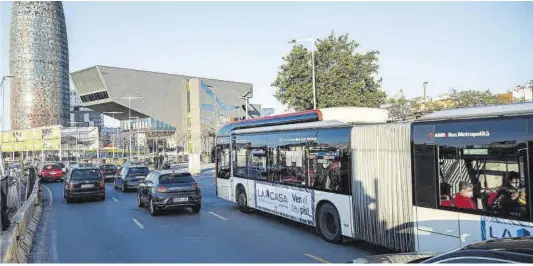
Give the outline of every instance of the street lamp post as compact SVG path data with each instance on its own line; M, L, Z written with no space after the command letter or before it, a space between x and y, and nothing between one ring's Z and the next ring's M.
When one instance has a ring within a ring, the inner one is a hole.
M129 100L128 101L128 116L129 126L131 126L131 100L141 99L145 98L141 96L133 96L131 97L120 97L119 99ZM129 158L131 161L132 145L132 138L131 129L130 127L129 136Z
M6 120L4 116L5 102L5 94L4 83L7 78L14 78L14 76L10 75L5 75L7 76L3 76L0 85L2 92L2 103L1 108L2 108L1 113L2 129L2 133L4 130L5 120ZM2 138L0 141L0 168L2 176L5 174L2 145L3 141L3 136L2 134Z
M317 108L316 89L315 69L315 62L314 58L315 48L315 41L314 37L311 37L306 39L292 40L288 42L294 44L298 42L309 42L311 43L312 63L312 75L313 93L313 105L315 110Z
M76 129L77 134L76 141L76 152L77 154L76 158L76 162L79 162L79 145L78 147L79 143L79 129L77 125L77 124L81 123L85 123L83 122L79 122L73 121L75 122L69 122L70 124L74 124Z
M115 139L116 137L114 132L113 135L112 141L113 147L113 160L115 157L115 152L116 148L115 143ZM115 114L121 114L124 112L118 112L115 111L111 112L102 112L105 114L111 114L113 119L115 119Z
M140 123L137 128L137 135L136 139L137 145L136 143L137 149L137 156L139 159L140 155L140 137L139 139L140 131ZM132 119L136 119L139 123L139 117L131 117Z

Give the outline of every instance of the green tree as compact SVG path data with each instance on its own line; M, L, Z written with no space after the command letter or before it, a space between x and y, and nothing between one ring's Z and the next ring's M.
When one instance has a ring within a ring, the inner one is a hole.
M332 32L327 38L316 40L315 61L316 84L317 98L317 108L322 108L344 106L379 107L385 103L387 96L380 88L381 80L375 77L379 68L378 61L378 51L372 51L362 54L354 52L360 45L349 39L348 34L337 36ZM289 54L283 57L283 62L276 78L272 85L277 88L275 96L280 102L296 110L305 110L313 108L312 72L311 52L302 45L295 45Z
M389 111L389 116L391 120L405 120L412 116L413 112L411 104L411 99L407 99L404 95L401 89L396 97L391 97L387 99L386 109Z
M498 102L495 94L494 94L489 90L482 91L472 90L458 91L455 89L451 89L448 95L449 95L450 99L455 101L454 107L457 108L478 106L487 105L497 104Z

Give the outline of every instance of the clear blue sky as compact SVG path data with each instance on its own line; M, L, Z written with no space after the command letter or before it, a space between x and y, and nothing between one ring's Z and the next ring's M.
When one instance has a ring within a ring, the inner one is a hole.
M494 91L504 91L533 78L533 2L467 2L463 3L415 2L219 2L64 2L67 24L71 72L97 64L191 75L254 83L254 102L279 109L281 105L273 98L274 89L269 86L275 78L282 58L291 48L286 40L313 36L320 37L328 35L332 30L339 33L349 33L360 45L360 51L380 50L380 75L383 79L382 88L389 93L395 93L402 88L408 97L421 96L422 81L428 81L429 96L435 97L446 92L453 86L459 89L490 89ZM3 1L0 5L1 62L0 76L8 73L8 38L11 3Z

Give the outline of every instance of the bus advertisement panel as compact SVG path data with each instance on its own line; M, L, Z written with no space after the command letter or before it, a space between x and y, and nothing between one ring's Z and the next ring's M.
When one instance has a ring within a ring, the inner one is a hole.
M255 181L256 201L256 208L260 210L287 218L313 226L315 225L315 208L314 210L315 202L314 191L310 189L294 187L280 184L269 183L260 181Z

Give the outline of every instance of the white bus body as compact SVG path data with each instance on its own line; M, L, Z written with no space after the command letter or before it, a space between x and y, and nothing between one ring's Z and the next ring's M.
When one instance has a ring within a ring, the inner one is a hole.
M438 115L433 114L418 122L411 122L387 124L383 121L376 124L344 118L339 121L324 121L233 130L230 139L249 134L262 134L266 136L273 132L301 132L298 130L317 130L346 127L348 123L352 124L349 139L350 167L350 194L334 193L305 187L263 181L258 178L242 178L234 176L235 159L238 155L231 147L231 175L227 178L217 178L217 196L228 201L238 202L239 191L245 190L247 207L268 212L317 227L318 212L324 202L330 202L338 212L342 236L359 239L398 251L418 251L445 252L476 242L493 238L524 236L533 234L533 223L531 215L531 174L533 170L533 149L524 151L519 145L500 147L491 142L521 142L526 147L533 146L533 116L491 119L485 118L492 110L482 111L483 117L477 117L479 110L472 108L462 112L451 114L458 118L463 114L467 120L458 122L440 121ZM503 182L501 177L515 170L521 175L522 189L528 192L522 210L526 212L516 216L505 215L492 209L487 201L492 190ZM460 181L471 181L473 177L481 187L477 190L477 209L463 209L443 204L459 193L458 185ZM491 112L503 112L507 115L523 112L524 107L516 109L515 113L499 106ZM267 190L269 199L280 204L267 204L263 199ZM509 134L498 132L514 126L519 128ZM503 162L497 156L504 150L509 154ZM443 192L444 183L451 188L449 192ZM471 133L461 127L472 127L475 132ZM449 120L450 112L446 111L442 116ZM478 150L471 151L470 146L483 147ZM451 146L457 156L448 154ZM529 104L527 110L533 110L533 104ZM285 153L291 156L300 157L292 153ZM329 112L338 114L340 110ZM312 184L309 177L306 183ZM457 134L456 130L465 130Z

